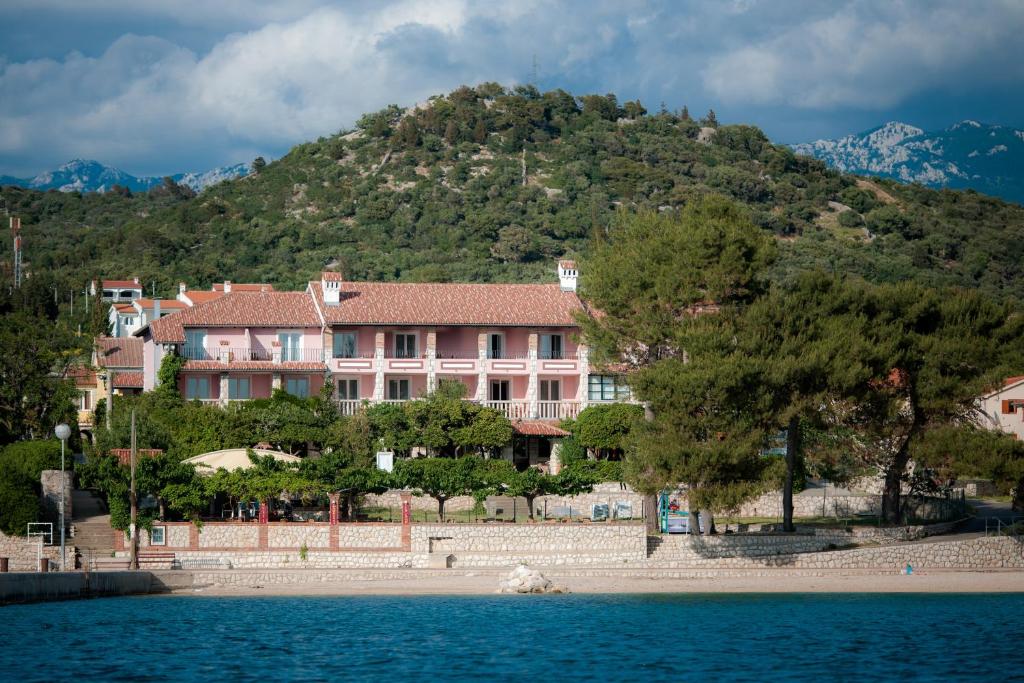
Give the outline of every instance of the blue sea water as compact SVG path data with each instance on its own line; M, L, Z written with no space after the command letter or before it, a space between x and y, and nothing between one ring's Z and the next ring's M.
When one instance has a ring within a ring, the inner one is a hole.
M1024 681L1024 594L927 595L828 594L643 595L274 597L245 598L182 596L119 598L0 607L0 681L213 681L222 682L486 680L531 683L574 681L949 681Z

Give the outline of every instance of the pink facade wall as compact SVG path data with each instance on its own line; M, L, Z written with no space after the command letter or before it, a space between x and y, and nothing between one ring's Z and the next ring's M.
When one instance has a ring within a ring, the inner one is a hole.
M578 375L538 375L538 392L537 397L540 401L540 382L543 380L556 380L560 381L560 400L576 400L580 383Z
M373 398L376 374L336 373L331 377L335 387L335 398L338 398L337 383L342 380L354 379L358 379L358 398L368 400Z
M474 374L472 375L442 375L438 374L436 379L439 384L442 381L456 381L462 383L466 388L466 398L472 399L476 396L478 383L478 376Z
M272 375L268 374L250 374L250 393L253 398L268 398L272 396Z
M302 349L319 349L323 347L320 328L244 328L207 328L206 349L213 354L222 347L233 349L244 349L248 348L272 351L273 343L277 341L278 331L297 331L302 333ZM246 341L246 329L249 331L249 342Z
M358 327L350 328L336 327L332 329L332 334L353 333L357 334L356 343L357 346L356 351L356 357L373 357L375 350L375 339L376 329L367 327ZM333 351L333 347L327 350L329 354Z
M453 357L474 358L478 357L478 330L474 328L443 328L437 331L436 344L438 355L442 357Z
M410 398L418 398L427 395L427 379L425 374L390 374L385 376L385 382L384 386L385 392L385 398L389 398L387 393L389 379L407 379L410 383ZM360 393L364 391L363 386L360 386ZM371 383L371 394L373 385Z

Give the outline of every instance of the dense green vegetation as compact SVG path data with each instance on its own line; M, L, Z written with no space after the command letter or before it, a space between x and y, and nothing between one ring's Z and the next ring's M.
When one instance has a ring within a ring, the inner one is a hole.
M180 279L200 287L218 279L269 281L284 287L299 287L327 264L339 264L352 279L499 281L549 280L553 257L587 251L590 238L602 236L619 210L675 211L697 197L716 192L748 205L754 224L778 239L780 255L771 276L787 280L808 267L859 274L876 283L912 279L924 284L977 287L994 296L1024 295L1024 208L970 192L936 191L879 180L868 183L828 170L823 163L772 144L754 127L695 120L668 112L647 113L638 102L619 103L613 95L575 97L562 91L541 93L528 86L507 90L493 83L462 88L410 111L393 107L363 117L355 130L300 145L253 176L215 186L197 197L168 184L145 195L85 195L3 188L2 196L10 210L23 218L28 268L35 277L46 272L80 288L89 277L138 275L168 295Z
M630 387L650 411L650 419L632 424L625 436L627 480L649 494L684 482L691 509L710 512L734 511L741 503L779 481L777 471L762 453L780 429L787 428L785 523L792 530L791 493L799 458L819 453L819 448L803 449L800 436L802 424L823 428L834 437L833 446L884 478L881 512L886 522L901 523L905 513L904 486L924 492L925 468L909 468L914 452L928 453L929 434L966 430L976 414L975 399L1020 367L1019 350L1024 342L1024 317L1012 304L997 302L976 290L926 287L914 282L874 285L854 277L805 272L791 285L772 284L766 276L776 256L775 246L739 206L718 197L693 201L676 216L645 212L618 222L584 262L581 271L582 295L605 315L580 318L595 359L628 363ZM997 438L965 440L978 449L954 452L946 438L948 459L974 461L973 470L997 471L1004 485L1020 473L1020 453ZM972 466L946 464L946 469L972 472ZM826 458L826 466L836 469L836 458ZM714 302L714 314L707 313L707 302Z

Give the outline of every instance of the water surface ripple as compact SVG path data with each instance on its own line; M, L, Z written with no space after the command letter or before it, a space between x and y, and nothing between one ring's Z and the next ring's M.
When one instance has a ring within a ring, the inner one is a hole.
M104 599L1 608L0 679L7 681L251 681L474 680L531 682L598 681L775 681L779 680L934 681L1024 681L1024 594L926 595L826 594L650 595L270 597L246 598L179 596Z

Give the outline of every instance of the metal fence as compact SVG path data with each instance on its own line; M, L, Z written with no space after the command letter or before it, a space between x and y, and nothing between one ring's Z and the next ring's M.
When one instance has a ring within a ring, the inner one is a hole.
M627 501L599 502L584 506L561 504L549 504L543 499L534 500L532 521L612 522L640 521L644 519L643 506ZM459 523L527 523L531 522L529 507L524 498L491 497L470 509L445 509L443 521ZM397 506L363 506L356 509L355 521L401 522L402 517L401 507ZM437 509L417 508L410 511L412 523L438 523Z

